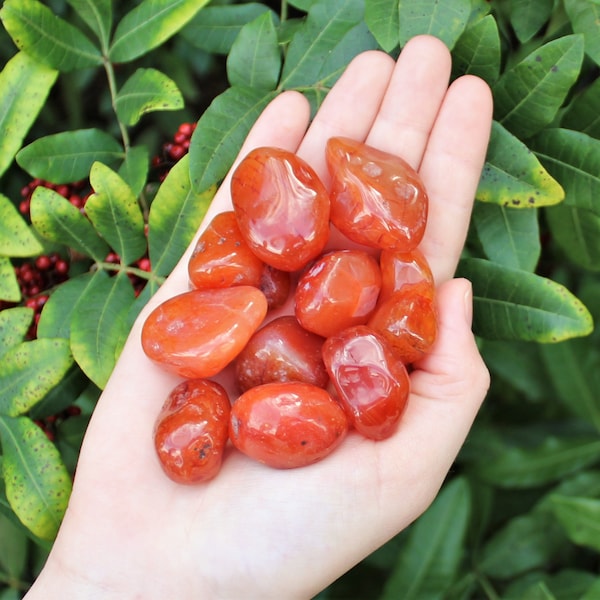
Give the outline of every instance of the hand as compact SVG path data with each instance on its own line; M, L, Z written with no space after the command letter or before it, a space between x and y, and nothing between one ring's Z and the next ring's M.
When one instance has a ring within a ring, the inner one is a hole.
M140 327L149 310L165 299L188 289L187 253L137 321L91 421L82 448L69 508L47 564L28 596L28 600L62 598L196 598L253 599L311 597L418 517L434 498L466 436L487 389L489 377L471 334L471 287L466 280L451 280L464 243L474 196L486 151L491 121L491 95L484 81L465 75L448 86L451 58L444 44L424 35L408 42L396 63L381 52L364 52L352 62L327 97L310 126L308 102L297 92L283 92L266 108L248 136L239 157L258 145L273 145L296 151L328 182L323 149L329 136L344 135L401 156L419 170L430 196L429 220L422 246L437 280L439 307L439 337L433 349L411 375L412 395L396 435L375 443L352 433L326 460L302 469L276 470L253 462L234 450L227 451L220 474L208 484L181 487L163 474L152 448L152 428L160 407L178 379L149 362L140 348ZM230 207L228 177L215 197L205 221Z

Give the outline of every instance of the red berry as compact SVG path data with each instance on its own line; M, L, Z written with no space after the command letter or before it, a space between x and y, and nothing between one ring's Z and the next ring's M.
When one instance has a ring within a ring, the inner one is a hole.
M52 266L52 261L49 256L45 255L41 255L35 260L35 264L38 269L42 270L46 270L51 268Z

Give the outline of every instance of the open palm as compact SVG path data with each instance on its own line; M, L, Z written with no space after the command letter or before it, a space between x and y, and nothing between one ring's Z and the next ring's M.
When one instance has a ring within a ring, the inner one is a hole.
M465 76L449 85L450 54L440 41L422 35L407 43L397 63L384 53L368 52L356 57L336 84L309 126L309 105L299 93L285 91L267 107L251 131L239 155L243 157L253 147L268 145L290 149L309 162L327 185L324 149L327 138L342 134L403 157L420 172L430 198L429 221L421 248L429 260L438 288L440 329L434 349L411 375L412 395L397 433L383 442L373 442L351 433L333 455L307 468L280 471L260 465L229 448L217 479L197 486L179 486L165 477L153 452L152 431L157 412L178 379L150 363L140 348L140 327L149 310L165 299L188 289L187 268L188 252L139 318L92 418L83 445L69 508L49 560L27 598L163 598L286 599L311 597L419 516L433 499L464 440L487 388L488 376L470 332L470 283L452 278L464 241L490 131L491 97L487 85L475 77ZM228 177L213 201L205 222L230 206Z

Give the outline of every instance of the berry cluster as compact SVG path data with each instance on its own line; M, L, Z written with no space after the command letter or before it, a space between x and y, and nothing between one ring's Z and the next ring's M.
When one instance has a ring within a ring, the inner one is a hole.
M67 419L71 417L78 416L81 414L81 409L75 405L71 405L57 414L48 416L41 419L37 419L34 421L44 432L49 440L53 442L56 437L56 433L59 425Z
M30 217L30 205L33 192L39 187L44 187L53 190L68 200L75 207L82 211L89 196L92 193L88 183L84 181L80 181L67 184L55 184L36 177L21 189L22 202L20 202L19 209L24 216Z
M129 271L128 276L133 286L136 298L141 292L147 283L147 279ZM151 272L151 265L150 260L146 254L131 265L132 267L145 272ZM116 252L111 251L105 259L106 263L117 265L121 265L121 257Z
M184 122L178 128L172 139L162 145L161 154L156 156L152 160L152 167L158 171L158 175L159 181L164 180L172 166L188 153L192 135L196 127L196 123L190 123Z

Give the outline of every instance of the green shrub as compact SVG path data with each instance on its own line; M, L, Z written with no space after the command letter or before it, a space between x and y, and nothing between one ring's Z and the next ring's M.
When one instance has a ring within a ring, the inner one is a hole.
M459 273L474 282L474 328L493 378L489 397L440 495L423 517L319 595L320 600L340 598L520 598L593 599L600 595L597 567L600 544L600 332L592 326L600 313L600 8L596 0L445 0L295 0L265 3L194 0L125 2L70 0L5 0L2 7L0 101L0 457L0 599L18 598L36 576L61 522L84 429L137 313L169 273L191 239L216 189L260 110L281 90L300 90L316 109L350 60L361 51L378 48L395 56L409 37L426 32L441 38L453 52L453 77L468 73L480 76L492 87L495 103L492 137Z

